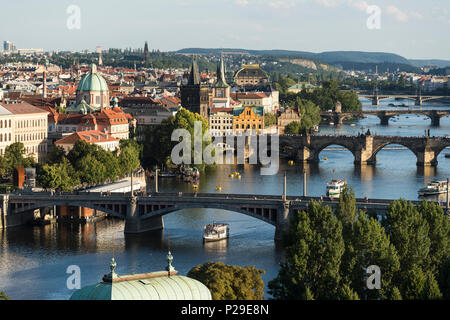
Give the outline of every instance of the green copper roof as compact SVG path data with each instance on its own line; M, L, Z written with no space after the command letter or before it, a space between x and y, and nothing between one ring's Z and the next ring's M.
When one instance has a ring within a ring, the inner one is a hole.
M66 108L66 111L69 113L81 113L85 114L94 112L100 110L100 107L95 107L90 105L83 99L79 104L71 106Z
M264 115L264 108L262 107L252 107L253 112L257 115L262 116ZM243 112L246 107L238 107L233 109L233 114L234 116L238 116Z
M138 280L128 280L121 282L100 282L96 284L85 287L73 293L70 300L211 300L211 294L208 288L199 281L183 276L175 275L167 276L168 275Z
M78 86L77 91L81 92L82 91L97 91L101 92L105 91L109 91L108 85L107 84L105 80L101 75L97 73L97 69L95 64L92 64L90 73L84 75L80 81Z
M92 285L87 286L74 292L69 300L212 300L211 294L208 288L200 282L194 279L178 275L176 271L171 264L173 259L172 255L169 250L167 257L168 266L165 271L154 272L142 274L120 276L114 271L117 265L113 257L110 264L110 273L104 275L102 282Z

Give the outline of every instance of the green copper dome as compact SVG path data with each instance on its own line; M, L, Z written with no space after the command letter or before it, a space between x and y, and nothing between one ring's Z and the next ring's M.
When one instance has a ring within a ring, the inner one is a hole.
M79 83L77 90L78 92L87 91L107 92L109 91L108 86L105 80L101 75L97 73L97 68L95 64L91 64L91 72L83 76Z
M113 258L110 264L110 273L104 275L102 282L84 287L74 292L69 300L211 300L212 298L210 291L204 284L194 279L185 276L177 275L177 271L171 265L173 257L170 252L167 257L168 265L165 271L160 271L141 274L125 275L118 275L115 270L117 264Z
M144 279L128 280L120 282L100 282L96 284L85 287L73 293L70 300L211 300L211 294L208 288L199 281L184 276L174 275L168 276L166 275L151 277Z

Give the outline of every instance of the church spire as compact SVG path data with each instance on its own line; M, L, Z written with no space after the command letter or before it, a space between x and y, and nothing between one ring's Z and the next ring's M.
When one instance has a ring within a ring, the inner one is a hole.
M215 87L219 87L223 88L225 87L229 87L229 86L226 81L225 74L225 69L223 60L223 56L221 56L220 59L219 63L217 67L217 80L215 84Z
M194 58L192 62L191 70L189 76L188 81L188 85L199 85L200 83L200 77L199 68L196 59Z

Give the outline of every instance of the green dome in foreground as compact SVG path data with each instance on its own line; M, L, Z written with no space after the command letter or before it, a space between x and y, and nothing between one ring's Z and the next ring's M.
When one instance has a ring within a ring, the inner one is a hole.
M77 90L78 92L89 91L105 92L109 92L109 89L107 84L105 80L101 75L97 73L97 68L95 64L91 64L91 72L83 76L79 83Z
M113 258L110 265L111 272L103 277L103 281L96 284L87 286L74 292L69 300L212 300L211 294L208 288L200 282L194 279L178 275L171 265L164 271L153 272L141 274L118 276L114 271L116 264Z

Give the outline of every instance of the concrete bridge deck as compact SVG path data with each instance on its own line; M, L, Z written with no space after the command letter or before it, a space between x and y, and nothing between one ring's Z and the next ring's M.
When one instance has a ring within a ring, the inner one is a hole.
M305 209L311 200L319 201L333 208L337 205L338 199L323 197L313 197L253 194L192 193L153 193L146 196L132 196L128 194L104 194L100 193L80 194L52 194L45 192L40 193L0 195L1 203L1 224L3 228L21 224L30 217L25 215L37 209L53 206L80 206L101 211L118 218L125 220L125 233L140 233L164 228L163 216L170 213L189 208L211 208L236 212L250 216L275 226L275 239L280 239L282 232L288 228L291 215L296 210ZM365 210L373 210L379 214L384 213L393 200L364 198L356 200L357 208ZM414 204L418 204L422 201L413 201Z

